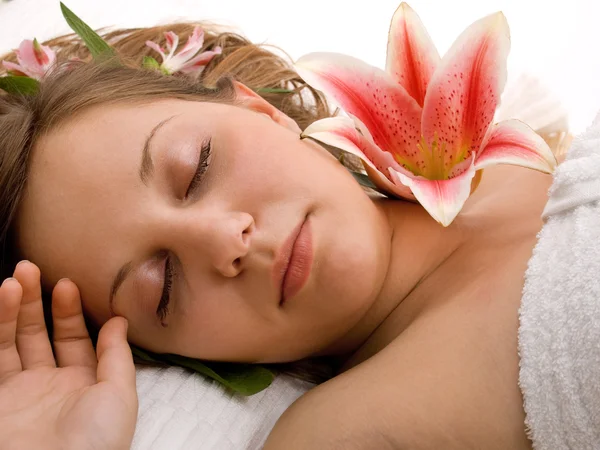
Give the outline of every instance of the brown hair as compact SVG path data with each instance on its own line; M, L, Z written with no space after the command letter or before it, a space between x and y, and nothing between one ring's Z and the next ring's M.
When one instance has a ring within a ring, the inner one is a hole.
M232 79L242 82L295 121L303 129L312 122L330 115L327 103L320 93L307 85L296 73L286 58L231 32L223 32L213 25L200 23L205 33L204 51L220 45L223 54L214 57L196 81L185 75L166 76L156 71L141 68L143 56L158 56L144 42L151 40L165 47L164 31L174 31L184 44L196 23L180 23L148 28L126 29L102 33L104 38L115 48L119 59L99 63L93 62L85 45L74 35L63 36L43 43L57 51L57 66L40 84L39 92L33 95L0 94L0 279L11 276L14 265L19 258L14 227L20 201L26 186L30 154L39 138L83 110L97 105L118 102L144 102L162 98L176 98L188 100L235 103ZM276 365L279 370L316 383L332 375L321 364L313 365L305 361L297 364ZM14 52L1 58L8 61L16 61ZM67 62L76 57L80 62Z

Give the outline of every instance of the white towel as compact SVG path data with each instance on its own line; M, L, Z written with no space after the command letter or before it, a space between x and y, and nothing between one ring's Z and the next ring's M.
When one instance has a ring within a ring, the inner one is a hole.
M566 160L557 170L544 213L545 222L527 269L520 313L519 344L520 364L520 386L523 394L527 430L535 450L600 449L600 113L591 127L573 143Z
M262 447L276 421L290 404L314 385L286 376L277 376L269 388L255 395L248 397L233 394L218 384L199 375L178 367L161 368L145 366L136 367L139 402L138 418L131 450L254 450Z

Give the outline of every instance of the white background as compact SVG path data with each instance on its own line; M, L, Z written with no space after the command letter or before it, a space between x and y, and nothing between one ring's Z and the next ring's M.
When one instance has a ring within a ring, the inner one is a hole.
M233 26L255 42L266 42L280 46L294 58L313 51L334 51L352 55L379 67L384 67L388 25L400 0L116 0L64 0L68 6L94 28L105 26L141 26L167 22L178 18L211 20ZM441 53L445 52L461 31L476 19L499 10L504 12L511 28L512 48L509 60L509 81L524 72L538 76L561 99L569 114L571 127L574 132L582 131L591 121L600 107L600 0L411 0L410 4L420 16ZM61 17L58 0L13 0L0 3L0 51L9 50L25 38L45 39L68 30Z

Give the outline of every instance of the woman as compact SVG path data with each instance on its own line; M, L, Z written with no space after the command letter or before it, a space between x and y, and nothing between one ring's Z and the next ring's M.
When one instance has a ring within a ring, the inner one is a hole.
M343 365L338 376L307 393L283 415L265 448L379 448L528 448L517 352L518 313L525 271L539 232L551 176L507 166L489 169L454 224L442 229L419 205L368 196L333 155L313 141L299 139L300 130L327 111L318 94L308 104L292 94L256 94L258 90L291 81L300 88L302 83L280 59L232 35L211 35L206 48L221 44L224 53L209 65L200 83L112 64L72 64L43 81L36 97L3 96L0 130L4 268L26 258L0 288L0 399L13 395L0 409L0 430L14 430L2 441L26 448L57 446L73 448L127 448L134 432L136 405L134 370L126 340L156 353L175 353L201 359L262 363L294 361L313 356L333 356ZM125 56L141 59L147 34L164 31L158 28L107 36ZM54 360L44 324L40 289L53 290ZM86 331L82 310L93 325L102 327L98 344L98 364ZM85 55L84 49L62 40L63 56ZM236 82L220 77L229 72Z

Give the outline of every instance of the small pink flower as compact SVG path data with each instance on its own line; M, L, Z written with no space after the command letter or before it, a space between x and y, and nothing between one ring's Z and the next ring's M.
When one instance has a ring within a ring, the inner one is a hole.
M40 45L36 39L32 40L25 40L20 44L19 49L15 50L18 62L18 64L6 61L2 61L5 68L14 75L27 76L35 79L40 80L51 70L56 58L55 52L49 46Z
M216 47L211 51L199 52L203 45L204 37L204 31L198 26L196 26L184 47L176 55L175 52L179 43L179 36L170 31L165 33L166 43L166 49L161 48L157 43L147 40L146 45L159 53L162 58L160 69L167 74L172 74L176 72L180 72L192 75L196 77L201 74L207 64L211 61L213 57L222 53L221 47Z
M307 83L332 97L351 116L326 119L315 122L305 130L304 135L356 155L362 160L368 175L379 188L399 197L418 200L434 219L446 227L452 222L478 183L483 168L496 164L511 164L551 173L556 165L555 157L543 139L524 123L513 119L491 124L506 80L506 65L510 42L508 25L502 13L493 14L474 23L463 32L444 57L440 57L418 16L406 3L402 3L393 17L388 40L387 62L385 71L348 56L326 53L309 54L297 62L296 69Z

